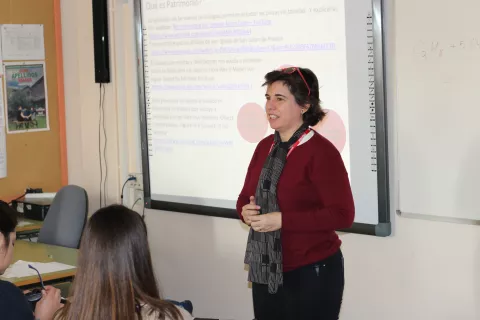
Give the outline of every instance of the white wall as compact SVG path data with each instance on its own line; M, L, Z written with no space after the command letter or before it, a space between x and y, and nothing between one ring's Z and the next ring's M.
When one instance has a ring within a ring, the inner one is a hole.
M91 1L77 1L61 0L62 22L62 35L64 59L67 148L69 183L81 185L88 190L91 212L99 207L100 182L99 135L99 108L100 92L99 85L94 82L92 6ZM106 120L107 140L106 156L107 160L107 203L115 202L118 198L119 172L118 164L119 150L118 145L119 138L117 130L117 91L115 85L117 68L112 68L112 84L107 85L104 99ZM116 51L111 51L111 64L115 64ZM101 138L103 142L103 131ZM105 175L105 165L103 171Z
M409 219L394 216L394 235L388 239L352 234L341 234L346 264L346 288L341 320L425 320L480 319L480 228L475 226ZM180 299L187 298L193 301L197 316L207 316L241 320L252 319L251 293L246 281L243 260L247 231L238 221L177 213L146 211L154 263L166 296ZM98 208L98 87L93 82L93 49L90 2L63 0L62 6L69 169L70 182L85 186L92 199L92 209ZM132 0L112 0L111 20L115 26L111 31L116 64L114 81L107 88L106 107L110 115L107 122L109 137L108 163L112 173L109 182L109 196L111 202L119 201L119 187L127 173L139 171L138 120L133 52ZM392 209L395 209L395 163L396 153L394 133L395 119L395 42L390 40L387 48L388 70L389 108ZM389 0L387 20L388 39L394 39L394 9Z

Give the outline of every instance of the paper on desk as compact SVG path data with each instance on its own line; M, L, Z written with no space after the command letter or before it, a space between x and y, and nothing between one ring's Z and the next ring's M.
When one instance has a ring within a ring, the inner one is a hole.
M36 276L37 274L35 270L29 268L27 264L30 264L38 270L42 275L44 274L66 270L76 268L73 266L64 264L56 262L43 263L37 262L31 262L19 260L11 265L9 267L2 276L4 278L15 278L31 276Z
M30 225L34 224L33 223L28 221L19 221L17 225L19 227Z

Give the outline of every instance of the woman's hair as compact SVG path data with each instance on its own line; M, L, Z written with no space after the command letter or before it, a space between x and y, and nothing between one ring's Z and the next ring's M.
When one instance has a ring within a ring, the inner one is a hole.
M271 71L265 75L265 81L263 86L273 84L274 82L281 81L287 86L290 92L295 98L297 104L301 106L310 105L307 111L303 115L303 119L304 123L310 126L314 126L320 122L324 117L325 113L322 109L320 104L318 79L314 73L309 69L305 68L292 67L283 69Z
M17 224L17 219L15 210L9 206L6 202L0 200L0 233L4 236L5 240L5 247L9 248L8 247L10 243L10 233L15 232Z
M113 205L101 209L94 213L88 222L83 235L79 251L78 267L69 300L59 312L59 319L78 320L122 320L141 319L141 309L143 304L153 313L158 315L158 319L182 319L179 310L171 303L161 300L155 276L153 270L147 235L146 225L140 215L124 206Z

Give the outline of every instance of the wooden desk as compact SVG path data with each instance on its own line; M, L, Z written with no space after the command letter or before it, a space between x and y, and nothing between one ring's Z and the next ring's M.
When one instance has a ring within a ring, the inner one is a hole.
M75 268L57 272L42 274L42 278L45 284L52 283L71 281L75 274L76 270L78 250L69 248L42 244L23 240L19 240L15 242L13 259L12 264L19 260L34 262L57 262L75 266ZM2 279L14 283L17 287L26 288L40 284L39 283L38 276L27 276L29 277Z
M16 230L17 234L23 235L26 234L38 233L43 225L43 221L26 219L24 218L19 218L18 220L19 224L21 222L27 222L31 224L21 226L17 226Z
M51 199L33 199L25 200L25 198L22 198L12 201L12 207L19 213L18 218L19 225L22 222L28 222L31 224L21 226L17 226L16 230L18 239L23 239L30 238L38 236L38 234L43 225L43 221L30 219L25 217L32 217L29 212L32 209L31 206L34 205L46 206L44 209L34 209L37 210L48 210L47 208L50 206L53 200ZM45 216L42 214L43 218Z

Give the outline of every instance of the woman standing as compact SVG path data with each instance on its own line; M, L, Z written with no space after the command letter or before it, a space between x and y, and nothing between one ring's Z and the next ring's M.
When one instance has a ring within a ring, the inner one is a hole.
M267 118L275 133L259 142L250 163L243 188L237 202L237 209L243 221L251 227L244 262L249 265L249 280L252 284L254 311L256 320L287 320L302 319L331 320L338 319L343 295L344 281L343 257L340 249L341 241L334 230L351 227L354 219L354 204L347 172L340 154L333 144L310 128L322 120L325 114L320 105L318 79L310 69L293 67L269 72L265 77Z

